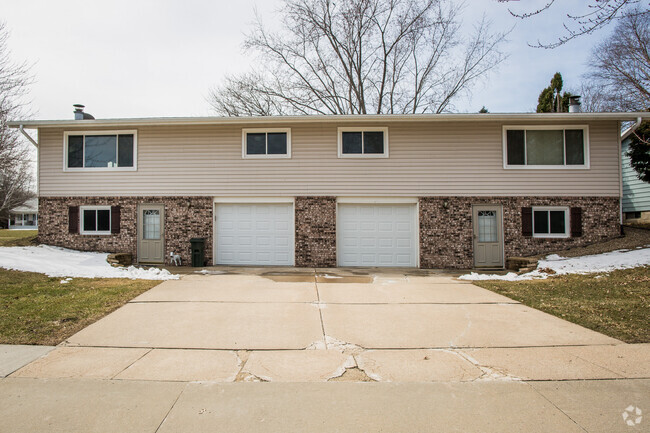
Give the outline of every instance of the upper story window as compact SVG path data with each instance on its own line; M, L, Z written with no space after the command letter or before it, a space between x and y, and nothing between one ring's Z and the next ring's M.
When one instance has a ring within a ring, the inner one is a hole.
M366 128L342 127L338 129L338 157L376 157L383 158L388 157L388 128L384 127L376 128Z
M64 171L90 170L135 170L137 158L137 131L99 131L95 132L64 132Z
M503 130L504 152L504 168L524 168L541 169L564 168L589 168L588 126L549 127L545 126L505 126Z
M243 158L291 158L291 129L270 128L268 129L242 129L242 154Z

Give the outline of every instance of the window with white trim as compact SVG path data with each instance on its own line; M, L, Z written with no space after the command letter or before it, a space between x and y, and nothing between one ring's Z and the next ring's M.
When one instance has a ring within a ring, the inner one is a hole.
M569 207L532 207L532 214L533 237L546 238L564 238L570 236L569 211Z
M283 128L272 128L270 129L242 129L242 154L244 158L291 158L291 130Z
M504 167L509 168L588 168L588 126L549 127L545 126L506 126L503 131L504 151Z
M384 127L378 128L366 128L342 127L338 129L338 157L388 157L388 128Z
M102 235L107 235L111 234L111 206L82 206L80 209L81 234Z
M137 157L137 131L110 131L76 132L69 131L64 133L64 170L68 171L91 170L135 170Z

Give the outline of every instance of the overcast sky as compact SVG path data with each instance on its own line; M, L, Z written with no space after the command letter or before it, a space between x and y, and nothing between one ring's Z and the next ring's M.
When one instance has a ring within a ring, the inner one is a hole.
M180 116L206 116L212 114L206 99L210 89L219 83L224 75L247 70L255 57L242 51L243 36L251 28L255 9L270 24L282 0L201 1L197 0L113 0L109 1L33 0L0 0L0 16L10 33L9 45L14 60L31 62L35 81L30 93L31 108L37 119L72 119L72 103L83 103L96 118ZM534 111L538 95L557 70L562 73L566 89L578 89L592 47L612 30L611 26L593 35L575 40L563 47L552 50L530 48L527 43L538 39L551 40L560 32L564 10L556 7L544 14L523 22L509 15L508 7L518 10L530 9L543 4L548 0L532 0L499 3L495 0L469 0L461 21L468 28L485 13L492 22L495 29L508 29L515 26L504 49L509 55L509 59L473 89L472 95L455 101L456 112L476 112L484 105L492 112L517 112ZM584 5L584 0L562 0L560 7Z

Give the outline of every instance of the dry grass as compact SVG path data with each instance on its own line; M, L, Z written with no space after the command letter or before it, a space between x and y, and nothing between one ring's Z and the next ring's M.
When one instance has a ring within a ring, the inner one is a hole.
M0 246L24 246L35 245L38 232L37 230L16 230L0 229Z
M500 281L479 281L475 284L519 301L524 304L593 330L629 343L650 343L650 267L647 266L601 274L555 276L545 280L539 280L508 282Z
M136 296L160 283L160 281L120 279L94 279L76 278L65 284L60 284L61 278L51 278L41 274L6 270L0 269L0 344L22 344L55 345L92 323L123 305Z

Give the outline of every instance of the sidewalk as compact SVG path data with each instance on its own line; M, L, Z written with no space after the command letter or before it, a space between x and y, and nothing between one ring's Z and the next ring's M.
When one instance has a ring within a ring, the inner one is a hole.
M633 427L627 426L622 414L630 405L647 411L650 406L650 379L541 382L401 383L234 383L226 384L155 382L75 379L42 379L6 378L0 380L0 432L151 432L282 432L396 432L601 432L605 433L647 431L648 420L643 419ZM631 422L638 419L632 409Z

